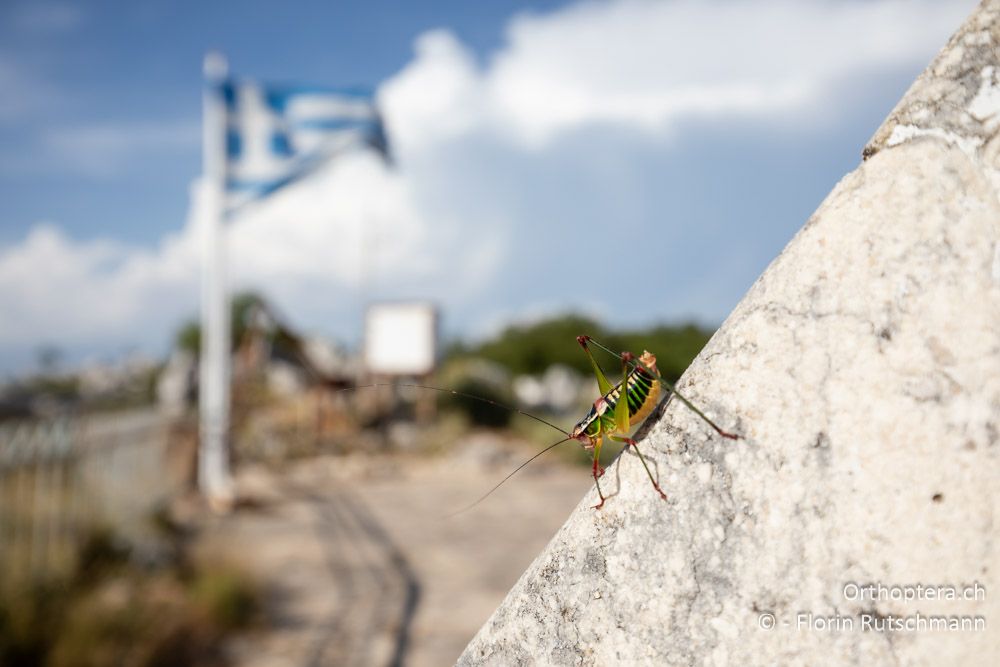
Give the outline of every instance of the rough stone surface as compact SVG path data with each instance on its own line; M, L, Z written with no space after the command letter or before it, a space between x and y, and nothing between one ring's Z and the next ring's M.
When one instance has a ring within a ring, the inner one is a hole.
M935 60L917 79L864 149L863 155L867 158L884 149L896 146L918 137L932 137L959 148L995 171L999 165L1000 143L997 139L997 130L1000 125L1000 58L997 53L1000 42L1000 5L987 0L953 36Z
M467 648L459 665L772 664L996 664L1000 656L1000 553L997 520L1000 503L1000 210L998 164L1000 4L999 0L982 5L906 95L866 150L867 160L839 183L820 208L755 284L686 374L679 388L744 440L723 441L676 401L652 419L641 445L670 497L666 504L656 496L635 456L626 454L605 475L607 490L617 494L598 512L592 490ZM980 585L980 600L858 598L851 584L948 586ZM917 616L967 617L981 626L975 630L888 629L885 623L919 623ZM863 630L865 619L882 629Z

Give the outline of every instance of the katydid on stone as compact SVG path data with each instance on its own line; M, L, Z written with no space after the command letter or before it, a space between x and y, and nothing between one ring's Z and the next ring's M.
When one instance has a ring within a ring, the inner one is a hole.
M668 499L653 475L645 458L640 451L637 442L627 434L652 413L659 403L661 395L661 386L666 389L667 395L675 396L722 437L736 440L741 436L723 430L686 398L679 393L674 385L662 377L657 369L655 356L646 350L638 359L629 352L616 353L586 334L576 337L592 365L601 395L593 404L589 412L568 432L533 415L517 411L564 433L566 437L546 447L521 464L475 502L449 516L461 513L473 508L488 497L516 473L540 456L559 445L572 440L580 442L585 449L592 451L592 473L600 501L593 509L600 509L607 499L600 486L600 478L605 473L599 462L600 451L605 437L624 444L626 449L631 447L641 462L653 487L663 500ZM589 348L591 344L621 359L624 377L619 383L612 385Z

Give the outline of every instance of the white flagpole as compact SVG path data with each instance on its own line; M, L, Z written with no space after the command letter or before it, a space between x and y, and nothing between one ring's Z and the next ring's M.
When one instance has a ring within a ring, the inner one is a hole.
M229 465L230 356L230 309L226 278L224 203L226 180L226 108L219 89L228 74L228 66L224 57L217 53L207 53L204 62L205 85L203 115L203 175L201 197L204 233L202 292L202 324L199 403L200 411L200 439L198 476L199 488L212 505L223 510L231 503L233 493Z

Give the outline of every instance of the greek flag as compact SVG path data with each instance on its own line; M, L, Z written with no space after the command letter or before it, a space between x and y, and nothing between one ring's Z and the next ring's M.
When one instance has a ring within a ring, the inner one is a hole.
M374 103L373 91L362 88L335 88L263 85L255 82L227 80L221 84L226 120L226 208L229 213L252 201L260 199L308 174L335 156L360 147L372 148L389 161L388 148L381 118Z

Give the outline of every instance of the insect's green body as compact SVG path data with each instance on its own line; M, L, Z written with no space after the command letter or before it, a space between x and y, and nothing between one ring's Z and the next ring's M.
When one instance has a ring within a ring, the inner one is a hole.
M640 367L628 375L625 394L629 412L629 421L631 425L639 424L655 408L660 397L659 384L646 368L650 366L655 369L655 358L647 352L643 358L644 366ZM624 378L599 400L573 430L574 434L583 435L590 439L595 439L603 434L615 433L617 429L615 418L616 409L622 393L622 386L626 384Z

